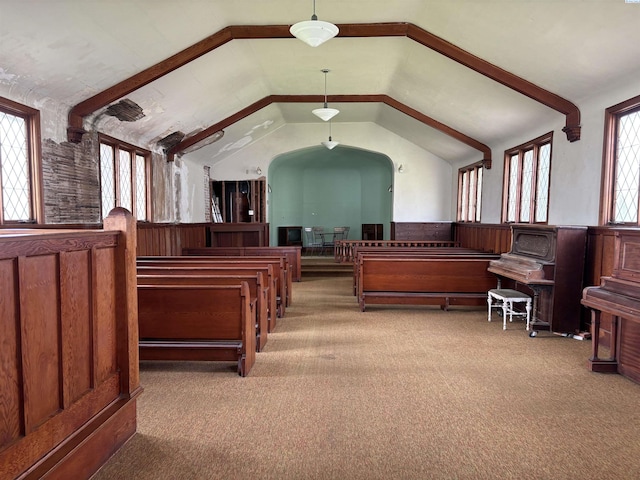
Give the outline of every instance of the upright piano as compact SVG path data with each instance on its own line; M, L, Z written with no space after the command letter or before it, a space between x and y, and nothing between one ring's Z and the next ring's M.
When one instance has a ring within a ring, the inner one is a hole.
M531 327L533 331L546 330L561 333L576 333L580 330L581 316L581 297L586 249L587 228L579 226L519 225L512 226L512 242L510 251L501 255L499 259L490 262L488 270L497 275L499 288L511 288L530 295L533 299Z
M596 372L616 372L640 383L640 231L619 229L615 233L615 247L614 268L610 277L601 277L601 286L586 287L583 291L582 304L591 310L592 355L588 363L590 370ZM608 358L599 358L601 343L609 347ZM602 323L610 333L609 339L601 330Z

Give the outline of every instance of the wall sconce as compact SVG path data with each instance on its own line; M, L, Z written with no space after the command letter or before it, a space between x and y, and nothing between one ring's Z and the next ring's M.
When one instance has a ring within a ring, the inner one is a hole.
M393 187L391 184L388 188L388 192L391 193L393 192Z
M271 193L272 191L271 185L269 183L267 186L268 193Z
M404 171L404 165L402 164L400 164L397 169L398 173L403 173Z
M257 175L261 175L262 173L262 169L258 166L255 171L255 172Z

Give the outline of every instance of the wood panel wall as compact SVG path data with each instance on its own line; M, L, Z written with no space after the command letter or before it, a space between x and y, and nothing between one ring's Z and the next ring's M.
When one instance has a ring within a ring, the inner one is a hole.
M137 299L135 269L135 221L125 209L115 209L105 221L105 230L73 231L34 229L0 231L0 329L2 333L0 352L0 478L89 478L136 430L135 398L139 392L137 333Z
M446 241L453 240L453 224L450 222L391 222L391 229L390 236L391 240L431 240Z
M207 246L207 239L209 223L186 224L169 224L139 223L137 227L137 256L168 256L181 255L182 248L201 248Z
M470 223L455 223L453 239L459 242L461 247L477 249L485 252L500 254L510 251L512 238L510 225L506 224L492 224Z

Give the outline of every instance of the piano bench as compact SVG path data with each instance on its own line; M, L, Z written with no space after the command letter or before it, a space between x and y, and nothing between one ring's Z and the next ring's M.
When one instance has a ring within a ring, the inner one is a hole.
M519 316L526 317L526 330L530 330L531 302L531 297L519 291L510 289L492 289L488 291L488 321L491 322L491 318L492 308L501 308L503 313L503 330L507 329L507 315L509 318L509 322L512 322L514 316ZM525 303L525 312L514 310L514 303ZM493 304L494 299L497 303Z

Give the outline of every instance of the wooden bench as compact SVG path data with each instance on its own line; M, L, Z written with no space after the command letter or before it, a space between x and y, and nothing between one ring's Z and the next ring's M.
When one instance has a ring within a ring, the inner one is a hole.
M456 257L465 256L481 258L487 256L491 259L499 258L496 254L492 254L473 249L458 247L386 247L382 248L376 247L358 247L357 254L353 269L353 294L357 296L357 289L359 274L360 263L359 259L361 256L368 255L384 257L389 256L397 257L401 256L422 257L431 257L435 256L439 257L446 256Z
M248 284L244 282L240 285L172 285L138 284L138 312L140 360L223 361L236 361L239 375L246 376L254 365L256 356L256 345L255 319L251 318L249 301L250 297Z
M365 311L366 304L392 304L439 305L445 310L452 305L465 305L486 306L487 291L496 286L496 277L486 270L490 260L499 257L495 254L492 258L486 256L481 258L440 256L426 257L383 257L361 256L357 297L361 311Z
M253 274L249 273L245 275L232 274L224 275L206 275L199 272L195 275L188 272L172 269L159 274L137 274L138 284L156 285L241 285L242 281L249 285L251 314L256 324L256 352L262 351L268 340L268 288L265 283L262 272L258 272Z
M277 322L278 310L276 292L276 279L274 275L272 266L268 264L259 266L233 266L214 264L209 263L205 261L194 262L175 260L168 260L168 258L183 258L181 257L158 257L166 260L138 260L137 271L137 275L164 275L175 274L195 276L222 275L230 276L262 274L266 291L267 301L267 331L270 332L274 331Z
M165 257L137 257L137 263L139 267L150 262L165 262L166 265L176 266L185 265L213 265L221 267L237 267L262 268L267 265L271 265L275 288L275 294L277 307L276 312L279 317L284 316L286 308L287 286L287 279L285 262L283 258L279 257L262 257L258 258L246 257L227 257L205 256L170 256Z
M293 282L301 282L301 253L302 247L298 246L250 247L244 247L214 247L182 248L182 255L196 255L219 256L284 256L289 264Z
M280 256L207 256L203 250L201 254L195 253L192 255L186 255L172 258L189 258L193 261L202 261L215 262L221 265L225 263L231 265L259 265L265 263L271 264L274 271L274 276L278 279L276 283L276 295L278 299L278 313L280 317L284 316L285 310L291 303L292 276L286 257ZM199 251L199 249L190 249L190 251ZM156 259L161 257L152 257ZM142 257L143 259L148 257Z

